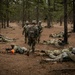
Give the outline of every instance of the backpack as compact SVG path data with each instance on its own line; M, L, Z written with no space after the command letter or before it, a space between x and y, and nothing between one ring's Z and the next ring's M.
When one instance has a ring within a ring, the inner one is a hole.
M31 27L28 32L28 37L30 38L34 38L35 36L35 29L32 27Z

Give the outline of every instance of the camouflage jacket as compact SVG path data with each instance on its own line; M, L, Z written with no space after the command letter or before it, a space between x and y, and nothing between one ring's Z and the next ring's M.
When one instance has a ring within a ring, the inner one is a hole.
M28 31L30 27L30 25L25 25L23 29L22 35L23 34L28 33Z

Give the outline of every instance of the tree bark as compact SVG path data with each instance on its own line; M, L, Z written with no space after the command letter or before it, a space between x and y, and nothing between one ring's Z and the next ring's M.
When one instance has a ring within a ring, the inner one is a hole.
M48 10L47 21L47 27L50 28L51 26L50 15L50 0L48 0Z
M24 6L25 3L24 0L22 1L23 5L23 9L22 7L23 11L22 14L23 12L22 17L22 27L24 27L24 16L25 18L24 11L25 11Z
M67 0L64 0L64 43L67 44L68 44L68 39L67 26Z
M7 20L7 27L9 27L9 0L7 0L7 5L6 3L7 8L6 12Z
M75 0L73 0L73 32L75 32Z
M39 19L39 0L37 2L36 13L36 19L38 25Z

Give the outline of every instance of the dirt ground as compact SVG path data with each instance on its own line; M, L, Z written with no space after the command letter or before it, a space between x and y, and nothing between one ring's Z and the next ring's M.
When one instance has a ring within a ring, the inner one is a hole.
M30 56L23 55L21 54L17 54L13 55L13 54L0 53L0 75L75 75L75 62L71 61L65 62L56 62L40 63L40 62L42 58L42 56L36 56L36 54L30 54ZM15 41L14 43L21 46L27 47L27 44L24 43L24 36L22 34L22 28L20 24L14 23L10 23L10 27L5 29L1 29L1 34L10 38L14 38L16 39L16 43ZM44 40L48 40L52 38L49 38L49 34L52 33L57 33L62 30L63 30L64 27L63 26L59 26L59 24L54 24L54 26L53 27L49 29L50 28L43 28L43 30L41 38L41 43ZM43 50L42 49L46 50L51 49L49 50L57 49L59 49L53 46L49 45L47 45L37 44L36 46L36 50L37 49ZM67 47L71 46L75 47L75 33L71 33L71 36L68 38L69 44L63 47L63 48L67 48ZM0 43L0 51L5 51L5 48L10 47L10 44L12 43ZM72 26L68 25L68 30L72 29L70 27ZM42 24L45 25L45 23Z

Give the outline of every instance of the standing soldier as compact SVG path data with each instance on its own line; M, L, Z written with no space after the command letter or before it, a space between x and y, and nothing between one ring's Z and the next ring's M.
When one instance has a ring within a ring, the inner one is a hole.
M29 22L27 20L26 23L24 26L22 34L26 35L25 36L25 43L27 43L27 39L28 33Z
M39 21L38 24L38 30L39 32L38 37L39 38L37 39L39 44L40 40L40 39L42 31L41 21Z
M31 49L34 54L36 42L38 33L38 31L36 27L36 21L34 20L33 19L31 27L29 27L28 34L28 40L29 50L27 54L28 54L28 56Z

